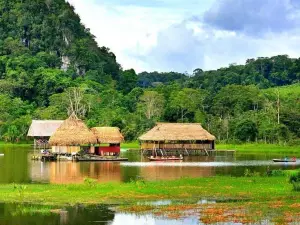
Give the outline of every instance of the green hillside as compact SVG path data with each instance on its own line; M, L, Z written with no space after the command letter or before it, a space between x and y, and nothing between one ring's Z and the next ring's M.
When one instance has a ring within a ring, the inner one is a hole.
M100 47L88 29L83 26L78 15L74 12L74 8L63 0L0 0L0 140L14 142L25 139L31 119L64 119L73 111L90 126L119 126L127 140L134 140L142 133L153 126L157 121L174 122L200 122L222 142L237 142L258 141L271 143L286 142L293 142L300 137L299 83L300 73L300 59L293 59L285 55L247 60L245 65L229 65L228 67L210 71L204 71L198 67L191 75L172 72L144 72L138 75L133 69L124 71L118 63L115 55L106 47ZM280 112L278 124L278 108Z

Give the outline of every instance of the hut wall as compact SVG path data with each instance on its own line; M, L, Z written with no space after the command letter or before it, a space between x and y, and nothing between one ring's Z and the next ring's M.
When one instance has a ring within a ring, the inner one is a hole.
M56 153L60 154L61 153L67 153L67 146L52 146L52 153Z
M52 153L64 154L69 153L69 154L74 153L78 153L80 150L80 146L52 146Z
M90 149L89 153L91 154L95 154L95 146L91 146Z

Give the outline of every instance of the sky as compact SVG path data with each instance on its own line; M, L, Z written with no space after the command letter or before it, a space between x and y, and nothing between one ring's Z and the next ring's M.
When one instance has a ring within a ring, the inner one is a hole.
M268 57L281 54L285 54L291 57L300 57L300 0L66 0L74 6L83 23L91 32L95 36L99 46L105 46L111 49L124 69L134 68L137 72L148 71L167 72L171 71L192 73L194 69L199 68L209 70L225 67L232 63L244 64L247 58Z

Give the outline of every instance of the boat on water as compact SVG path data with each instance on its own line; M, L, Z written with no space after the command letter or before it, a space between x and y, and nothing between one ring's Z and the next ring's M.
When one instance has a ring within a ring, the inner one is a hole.
M4 154L2 153L0 153L0 156L4 156Z
M151 156L153 157L149 157L147 158L151 161L178 161L183 160L183 157L182 156L178 157L173 157L175 156L171 157L155 157Z
M273 159L273 162L296 162L296 158L291 158L293 159Z

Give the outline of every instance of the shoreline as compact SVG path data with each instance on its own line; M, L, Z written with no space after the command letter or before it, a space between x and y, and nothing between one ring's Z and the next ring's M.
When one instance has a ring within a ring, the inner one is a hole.
M287 199L296 199L300 201L300 192L294 192L292 186L288 181L288 176L274 177L255 176L253 177L238 177L216 176L208 178L182 178L177 180L167 181L152 181L150 182L142 180L134 181L127 183L112 183L98 184L94 179L87 178L83 184L0 184L0 202L27 203L43 203L47 205L74 204L80 203L83 204L132 204L141 201L166 200L192 200L209 199L222 200L227 199L259 201L269 201Z

